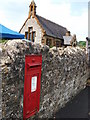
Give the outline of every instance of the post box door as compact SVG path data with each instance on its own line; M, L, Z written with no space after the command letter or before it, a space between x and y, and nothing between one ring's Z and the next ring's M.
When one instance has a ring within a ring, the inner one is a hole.
M40 74L36 73L38 74L28 75L27 78L27 84L28 82L27 90L26 103L26 115L28 119L28 115L29 116L35 112L37 111L37 107L38 105L37 101L38 97L38 88L37 90L38 84L38 75Z
M32 69L28 75L26 75L25 87L25 91L24 100L25 98L24 103L24 117L27 118L28 118L37 112L39 109L40 94L40 79L41 75L40 72L40 68L36 68L38 69Z

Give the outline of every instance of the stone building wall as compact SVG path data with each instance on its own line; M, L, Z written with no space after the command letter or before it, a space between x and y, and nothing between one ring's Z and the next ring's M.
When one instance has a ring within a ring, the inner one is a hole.
M48 45L50 48L55 46L59 47L63 46L63 40L60 40L60 39L49 36L44 36L42 40L42 44L44 45Z
M23 28L20 32L21 34L25 34L25 32L28 32L28 27L32 27L34 29L32 30L36 32L35 39L35 43L37 43L41 44L42 39L43 35L42 29L41 28L37 22L35 18L31 18L26 21L28 22L26 22L24 27Z
M14 41L9 41L5 44L0 46L2 49L1 63L2 73L2 114L3 118L19 118L19 119L23 117L23 106L22 108L23 98L24 78L25 54L42 54L42 69L41 86L40 107L39 113L34 117L43 118L48 118L53 117L57 110L64 106L69 101L86 86L86 82L89 76L89 73L87 63L86 52L78 47L74 48L73 47L61 48L57 48L56 50L56 47L50 48L47 46L42 46L37 44L29 43L24 42L26 41L18 40L12 40Z

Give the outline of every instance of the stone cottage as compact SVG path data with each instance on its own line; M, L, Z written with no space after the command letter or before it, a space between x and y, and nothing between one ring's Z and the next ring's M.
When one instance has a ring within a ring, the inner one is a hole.
M40 44L49 45L50 47L58 45L56 46L60 46L63 45L64 42L63 37L64 36L65 36L67 32L68 35L68 32L66 28L53 22L42 17L36 14L36 5L34 1L32 0L32 1L29 7L30 9L29 8L29 13L28 17L24 23L21 29L20 28L20 33L25 34L25 38L32 41L33 42L39 43Z

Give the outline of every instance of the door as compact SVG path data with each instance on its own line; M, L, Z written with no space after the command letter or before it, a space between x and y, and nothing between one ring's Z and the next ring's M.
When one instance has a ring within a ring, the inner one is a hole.
M27 82L26 95L26 101L25 99L26 106L25 104L26 108L26 112L25 115L26 113L26 118L27 118L31 115L37 112L37 108L38 104L37 102L38 98L38 81L39 75L38 77L39 73L34 73L36 74L32 73L34 74L27 75Z

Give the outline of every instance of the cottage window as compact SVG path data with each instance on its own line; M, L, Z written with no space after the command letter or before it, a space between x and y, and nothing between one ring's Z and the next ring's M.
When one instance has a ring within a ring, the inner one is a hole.
M51 41L51 39L47 39L46 42L46 46L47 44L50 48L52 46Z
M35 32L36 31L32 32L32 41L35 42Z
M33 27L28 27L28 32L26 36L28 36L26 38L31 41L34 42L35 41L35 37L36 33L37 32L33 31Z
M32 40L32 33L30 33L30 40Z
M33 27L29 27L30 31L30 34L33 30Z
M25 32L25 38L28 39L28 32Z

